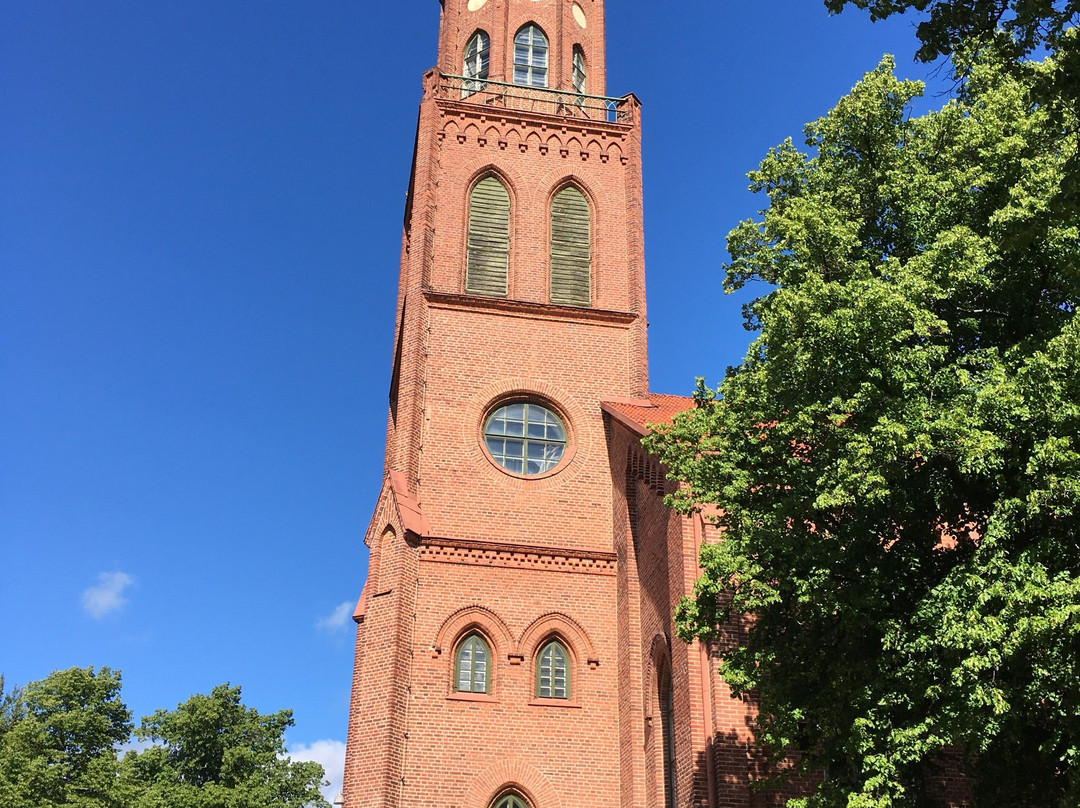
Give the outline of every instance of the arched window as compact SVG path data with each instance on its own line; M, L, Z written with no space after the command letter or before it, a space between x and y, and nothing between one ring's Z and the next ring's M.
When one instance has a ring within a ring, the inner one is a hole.
M543 87L547 87L548 59L548 41L542 30L536 24L530 23L521 28L517 33L514 40L514 67L513 82L517 84Z
M465 50L462 74L465 79L462 86L462 98L466 97L483 89L486 85L485 81L488 77L490 58L490 40L488 34L479 29L469 40Z
M492 808L530 808L528 802L516 792L510 791L499 796L492 805Z
M583 50L580 45L574 45L573 52L572 79L574 90L578 93L584 95L587 91L587 78L585 58Z
M493 176L486 176L474 186L470 195L467 246L466 291L473 294L505 297L508 292L507 284L509 245L510 200L508 192L500 180Z
M591 301L591 239L590 208L587 200L577 188L569 185L554 195L551 206L550 293L552 303L582 306L588 306Z
M674 712L672 682L669 665L664 664L658 672L658 683L657 692L659 700L659 710L661 721L663 770L664 774L665 808L676 808L676 786L677 764L675 753Z
M489 662L491 654L488 644L479 634L474 632L468 635L459 645L455 657L455 679L454 689L459 692L487 693L489 689Z
M564 645L559 640L550 640L541 650L537 660L536 674L537 688L537 697L544 698L568 699L570 695L569 655Z

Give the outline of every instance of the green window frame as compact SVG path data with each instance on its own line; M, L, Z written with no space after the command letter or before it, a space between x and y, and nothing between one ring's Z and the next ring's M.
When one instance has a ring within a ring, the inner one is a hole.
M490 665L491 655L489 643L478 633L474 632L466 636L458 646L455 656L454 689L457 692L488 693L490 686Z
M538 698L563 699L570 699L570 657L566 647L561 641L554 639L544 645L537 657L536 670L536 693Z
M522 796L515 792L511 791L500 795L493 804L492 808L530 808L529 804Z

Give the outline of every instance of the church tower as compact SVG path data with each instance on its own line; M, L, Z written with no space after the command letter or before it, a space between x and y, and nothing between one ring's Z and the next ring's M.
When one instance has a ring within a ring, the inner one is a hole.
M372 556L355 617L358 627L344 793L347 808L427 805L466 808L608 808L711 804L706 799L705 655L671 647L670 609L696 577L695 532L662 509L663 477L640 453L641 424L661 420L689 402L648 394L643 249L640 106L635 96L606 97L603 0L442 0L437 66L425 75L404 224L383 488L365 540ZM650 570L638 573L638 556L648 551ZM657 539L643 545L646 516Z

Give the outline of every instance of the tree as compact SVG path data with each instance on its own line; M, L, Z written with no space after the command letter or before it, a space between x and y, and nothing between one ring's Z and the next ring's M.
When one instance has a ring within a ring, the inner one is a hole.
M1080 231L1069 187L1078 146L1076 106L1039 104L1033 89L1058 81L1064 68L1053 59L1033 63L985 46L970 63L958 97L936 112L913 119L907 107L922 85L896 79L888 58L830 112L806 128L808 153L787 142L770 151L750 181L769 202L760 219L741 222L728 236L727 291L761 280L769 289L746 308L747 326L758 332L743 364L730 369L715 392L699 382L696 407L646 441L683 485L669 502L684 512L716 505L723 540L702 550L703 577L677 613L682 638L711 637L729 618L747 622L746 642L727 652L721 671L737 694L760 694L760 742L778 758L802 749L800 768L827 773L812 796L793 805L877 808L926 805L927 781L943 748L960 749L982 805L1080 805L1080 337Z
M59 805L76 808L103 808L126 805L117 785L118 763L115 747L129 738L131 730L130 713L120 699L121 675L104 667L98 670L74 668L53 673L41 681L3 695L0 711L0 805L24 808L52 808Z
M135 734L142 740L152 740L157 744L143 751L129 753L124 760L128 779L140 785L141 793L134 805L143 808L276 808L329 807L318 791L325 775L320 764L312 762L294 762L285 757L284 731L294 723L289 709L265 715L240 703L241 689L227 684L215 687L209 695L195 695L172 711L160 710L145 718Z
M917 56L922 61L931 62L944 55L975 49L996 40L999 46L1008 46L1017 55L1028 56L1041 47L1053 50L1062 42L1066 31L1080 19L1080 0L825 0L826 7L833 13L839 13L850 4L868 11L874 21L912 10L926 12L928 16L918 26L917 35L922 44Z

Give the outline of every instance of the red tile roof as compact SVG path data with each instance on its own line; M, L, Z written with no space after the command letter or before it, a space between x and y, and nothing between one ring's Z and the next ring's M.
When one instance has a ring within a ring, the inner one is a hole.
M649 433L648 424L669 422L676 413L694 408L694 400L689 397L659 394L649 394L648 398L639 399L619 398L600 401L601 409L636 433L644 436Z

